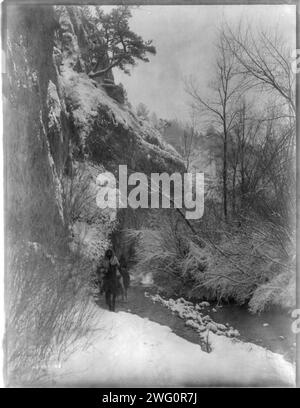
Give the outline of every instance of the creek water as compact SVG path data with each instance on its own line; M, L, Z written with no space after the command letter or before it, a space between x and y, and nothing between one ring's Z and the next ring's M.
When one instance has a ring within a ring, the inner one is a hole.
M294 362L296 358L296 337L291 330L292 320L289 316L281 311L276 310L262 313L260 315L250 313L245 306L239 306L235 304L226 304L221 307L211 304L207 314L215 321L223 324L228 323L240 332L240 340L251 342L264 347L272 351L283 355L286 360Z
M215 321L223 324L227 323L239 331L240 335L239 339L246 342L251 342L283 355L286 360L294 362L296 350L295 346L296 338L291 329L292 319L286 314L280 311L272 311L263 313L259 315L250 313L246 307L230 304L218 306L210 302L210 306L203 310L203 315L208 315ZM169 326L173 332L191 342L201 345L199 337L195 330L185 325L184 320L162 305L157 302L154 303L150 298L145 296L145 291L155 294L155 289L145 285L137 285L129 288L127 301L117 300L116 308L116 312L123 311L136 314L142 317L163 325ZM103 295L96 302L101 307L106 308Z

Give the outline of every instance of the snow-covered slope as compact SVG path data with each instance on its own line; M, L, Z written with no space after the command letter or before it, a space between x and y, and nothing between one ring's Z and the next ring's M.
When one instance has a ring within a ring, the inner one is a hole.
M211 354L201 350L200 346L189 342L173 333L169 327L160 325L135 315L123 312L115 313L98 308L95 312L95 319L93 323L93 334L85 344L75 344L73 353L65 357L64 362L51 368L51 374L54 385L63 386L179 386L294 386L295 380L295 372L294 367L279 355L266 350L254 344L238 342L228 338L210 333Z

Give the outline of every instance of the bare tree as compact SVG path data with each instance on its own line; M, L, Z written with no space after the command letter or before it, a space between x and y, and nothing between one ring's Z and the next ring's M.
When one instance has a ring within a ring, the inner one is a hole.
M189 170L192 151L195 144L196 130L196 117L194 112L192 112L190 125L185 128L184 130L182 138L183 150L183 156L185 160L187 172Z
M215 77L210 86L210 96L206 96L199 88L196 81L192 78L186 83L186 88L187 92L192 98L194 107L199 113L204 114L209 118L214 120L219 128L219 134L223 142L223 207L224 217L227 222L227 179L228 165L227 161L228 147L228 141L229 135L235 123L238 112L238 104L243 88L243 78L237 75L235 68L236 64L236 58L228 49L221 29L217 46L217 57L215 65Z
M236 209L236 190L238 187L241 207L243 207L243 203L248 190L249 179L253 163L256 163L256 158L257 154L256 149L258 146L262 146L262 139L260 131L264 120L258 113L253 112L250 102L243 98L237 115L237 119L230 134L230 144L228 157L232 172L232 212L235 213ZM259 141L259 136L261 140Z
M241 208L246 209L244 203L248 207L253 207L263 215L265 219L274 220L278 223L288 219L287 206L291 204L292 195L291 190L293 177L290 164L293 160L293 155L290 154L290 136L291 130L288 122L284 119L279 120L280 110L274 105L270 111L262 113L252 110L249 104L243 102L239 114L239 118L230 135L229 163L232 171L233 207L235 206L235 187L237 186L241 203Z
M224 42L237 61L239 72L247 78L249 87L256 87L258 86L267 91L274 91L288 104L289 110L288 114L295 116L296 109L295 104L295 79L291 67L290 60L291 51L285 42L278 30L268 31L261 28L254 31L252 27L248 25L243 29L245 25L241 22L235 31L227 24L224 33Z

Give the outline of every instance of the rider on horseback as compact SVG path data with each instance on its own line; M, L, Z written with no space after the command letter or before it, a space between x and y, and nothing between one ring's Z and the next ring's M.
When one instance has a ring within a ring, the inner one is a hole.
M123 289L121 280L120 267L119 262L112 249L108 249L105 253L105 260L104 265L105 271L103 281L102 289L105 293L105 297L106 303L111 311L115 311L115 306L116 298L122 288Z

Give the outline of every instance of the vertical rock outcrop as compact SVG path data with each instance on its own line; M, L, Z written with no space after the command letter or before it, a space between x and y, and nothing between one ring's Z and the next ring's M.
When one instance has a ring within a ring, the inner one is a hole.
M7 70L4 80L5 89L4 118L5 138L6 190L6 207L8 232L32 241L36 241L47 244L60 240L64 237L66 228L64 217L61 178L68 155L69 137L68 120L67 115L59 86L59 79L56 67L53 61L53 52L55 35L59 27L57 18L52 7L42 6L7 6Z

